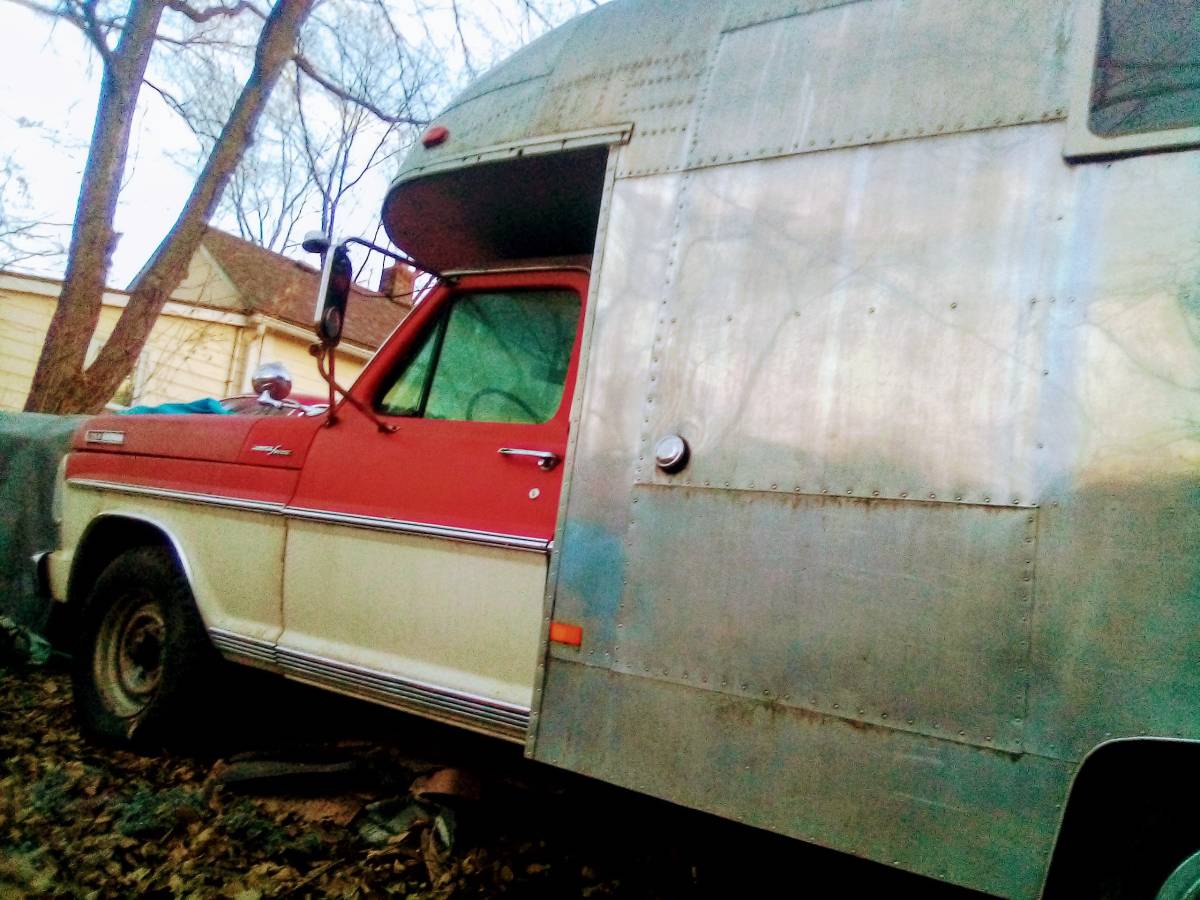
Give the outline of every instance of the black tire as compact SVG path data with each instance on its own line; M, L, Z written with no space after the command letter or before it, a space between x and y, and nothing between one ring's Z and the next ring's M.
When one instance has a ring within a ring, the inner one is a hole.
M78 641L75 648L72 673L76 714L84 734L106 743L149 749L186 740L201 733L218 658L199 616L187 582L171 552L161 546L131 548L114 559L98 577L80 611Z

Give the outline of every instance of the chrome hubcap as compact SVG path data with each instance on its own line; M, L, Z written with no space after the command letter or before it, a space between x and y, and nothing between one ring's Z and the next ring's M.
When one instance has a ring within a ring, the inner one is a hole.
M145 710L161 683L165 624L160 605L153 599L142 596L122 597L109 610L101 626L94 658L95 681L105 705L120 717L133 717Z

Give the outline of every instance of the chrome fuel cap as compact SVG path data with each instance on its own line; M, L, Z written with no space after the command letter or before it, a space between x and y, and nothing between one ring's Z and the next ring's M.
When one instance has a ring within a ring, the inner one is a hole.
M687 442L680 436L676 434L670 434L661 438L657 443L655 449L655 461L658 468L664 472L670 474L682 470L687 464L690 451Z

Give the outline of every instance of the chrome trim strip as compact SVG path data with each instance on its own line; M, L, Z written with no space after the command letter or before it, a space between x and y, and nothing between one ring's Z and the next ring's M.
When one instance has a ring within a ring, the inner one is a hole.
M388 189L388 195L397 187L422 177L461 169L470 164L500 161L525 156L555 153L571 150L628 143L634 130L633 122L595 127L551 135L540 135L517 141L477 148L468 152L445 157L406 170L393 180Z
M35 595L38 600L47 600L52 599L48 570L48 560L53 551L49 550L45 550L34 553L30 558L33 570Z
M102 490L139 496L148 496L185 502L278 514L282 513L284 505L280 503L257 501L198 492L192 492L82 478L68 478L68 484L89 489Z
M275 657L279 665L289 674L355 691L395 705L452 716L508 733L520 732L521 737L529 723L530 710L525 707L438 686L281 647L275 647Z
M447 270L441 274L447 278L459 278L467 276L478 275L572 271L578 271L590 275L592 271L591 266L580 263L570 263L561 265L549 264L543 264L520 266L507 266L499 262L496 266L481 268L455 269ZM566 259L573 259L579 257L566 257Z
M301 507L292 507L279 503L248 500L206 493L181 491L82 478L70 478L68 484L88 489L103 490L138 496L145 496L284 516L290 519L343 525L525 551L548 553L552 544L550 540L379 517L340 513Z
M465 529L379 517L357 515L290 506L283 511L288 518L352 526L374 530L381 530L490 546L546 553L550 550L550 540Z
M208 628L209 634L214 645L223 654L227 656L246 658L276 666L278 663L275 651L275 645L271 642L236 634L223 629L215 628Z
M135 521L151 526L160 532L168 541L194 597L196 593L195 581L189 560L183 549L182 544L171 528L155 518L138 513L119 510L105 510L96 514L88 524L84 532L76 543L75 551L85 546L92 537L93 530L102 520L110 518ZM68 584L68 596L77 583L77 568L84 554L74 552Z
M218 628L209 628L208 632L215 647L226 657L262 663L300 679L328 686L342 688L388 704L421 713L449 716L492 731L523 738L530 721L530 710L522 706L459 691L309 654Z

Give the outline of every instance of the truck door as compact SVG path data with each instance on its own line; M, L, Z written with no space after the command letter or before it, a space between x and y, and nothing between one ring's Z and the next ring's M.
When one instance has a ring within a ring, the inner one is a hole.
M587 279L583 270L474 276L437 289L406 322L354 386L353 397L376 413L382 426L348 403L339 407L337 423L316 436L290 507L284 583L284 629L278 657L290 675L490 731L519 736L527 724L536 667L548 555L555 526Z

